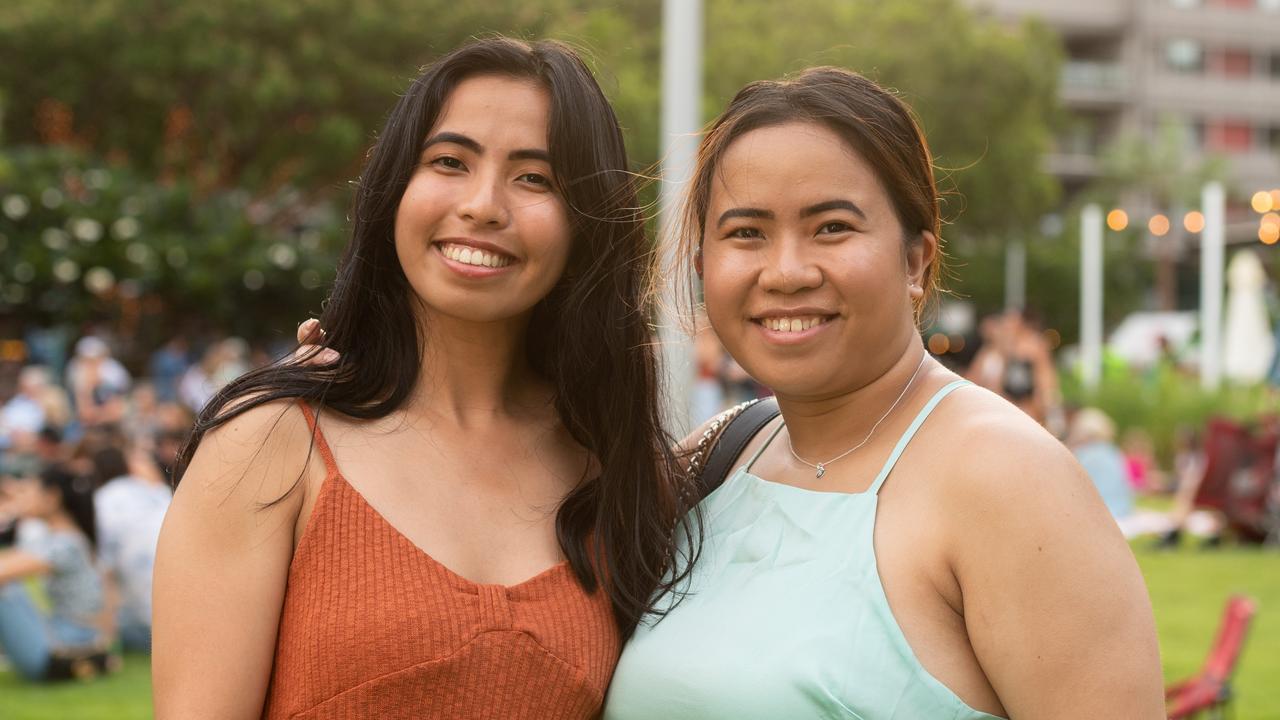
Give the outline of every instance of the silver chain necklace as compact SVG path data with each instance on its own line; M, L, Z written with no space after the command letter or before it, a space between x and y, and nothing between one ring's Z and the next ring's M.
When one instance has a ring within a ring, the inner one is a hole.
M816 464L806 461L797 454L792 444L790 432L788 431L787 441L790 452L797 461L816 470L815 478L822 478L826 471L827 466L845 457L865 445L871 438L881 423L889 416L902 400L913 383L929 355L928 351L925 351L920 362L898 397L890 407L876 422L862 441L830 460Z

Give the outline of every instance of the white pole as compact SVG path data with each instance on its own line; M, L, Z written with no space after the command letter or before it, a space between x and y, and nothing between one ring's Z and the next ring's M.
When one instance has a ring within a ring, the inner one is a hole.
M1006 246L1005 289L1005 309L1011 311L1022 311L1025 307L1026 273L1026 250L1025 243L1021 241L1011 241Z
M1201 205L1205 220L1205 226L1201 236L1201 299L1200 303L1201 347L1200 369L1202 387L1212 391L1219 386L1222 372L1222 339L1225 225L1225 193L1222 184L1217 181L1206 183L1202 190Z
M701 124L703 11L702 0L663 0L663 17L661 151L662 162L659 195L659 239L664 270L673 267L675 245L672 232L679 208L681 193L693 170ZM659 339L662 350L662 369L665 382L667 430L679 438L690 430L693 372L692 338L681 330L677 298L685 282L674 273L666 273L665 288L659 324Z
M1103 262L1102 251L1103 229L1103 217L1101 209L1096 203L1084 206L1081 217L1081 308L1080 325L1081 347L1081 377L1086 388L1091 390L1097 387L1101 377L1102 361L1102 329L1103 289L1102 278Z

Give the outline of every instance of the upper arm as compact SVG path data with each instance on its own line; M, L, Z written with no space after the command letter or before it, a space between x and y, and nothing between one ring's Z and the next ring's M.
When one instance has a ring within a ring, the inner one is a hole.
M965 622L976 657L1011 717L1164 717L1161 669L1152 611L1140 571L1130 550L1087 477L1062 445L1038 428L1015 428L1010 433L994 432L993 437L969 444L971 461L961 481L949 489L945 502L955 509L948 532L952 566L961 589Z
M307 470L311 434L299 409L285 401L260 405L206 434L175 492L161 530L155 564L153 599L153 682L157 717L258 718L261 714L273 660L274 648L303 492L288 492Z
M52 568L46 559L35 554L18 549L11 549L0 552L0 585L34 575L48 574Z

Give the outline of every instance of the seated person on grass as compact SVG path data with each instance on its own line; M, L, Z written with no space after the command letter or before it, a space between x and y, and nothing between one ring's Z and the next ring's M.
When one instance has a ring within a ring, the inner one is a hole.
M0 524L18 523L15 546L0 550L0 648L21 676L32 681L91 676L106 669L110 658L104 651L109 634L103 630L103 587L93 559L94 523L91 481L54 466L45 470L36 478L6 480L0 488ZM31 577L43 580L50 607L48 613L38 609L31 598L26 583Z

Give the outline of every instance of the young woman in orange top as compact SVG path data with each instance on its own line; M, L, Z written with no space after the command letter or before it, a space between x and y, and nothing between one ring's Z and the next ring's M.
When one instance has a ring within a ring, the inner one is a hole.
M157 718L589 718L598 714L623 636L646 611L673 557L679 507L670 492L674 458L659 423L655 361L647 325L648 245L616 118L586 66L563 45L493 39L474 43L444 56L412 84L388 118L358 183L351 238L322 318L324 354L310 363L274 365L236 380L207 406L181 459L186 467L164 526L156 566L153 668Z

